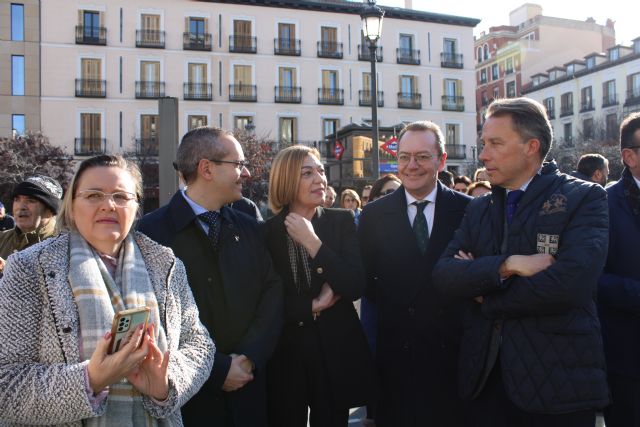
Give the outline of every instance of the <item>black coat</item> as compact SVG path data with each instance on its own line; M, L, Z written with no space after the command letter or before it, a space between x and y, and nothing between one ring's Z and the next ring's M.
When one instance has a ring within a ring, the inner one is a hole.
M401 187L393 193L366 205L360 217L358 233L367 275L367 295L375 304L379 312L376 358L382 393L376 418L380 426L463 426L461 404L455 382L460 338L461 334L460 303L444 297L435 290L431 278L431 270L449 242L460 222L470 198L438 184L433 225L426 254L421 253L408 217L405 190Z
M584 182L560 173L554 163L547 163L533 179L526 190L505 236L505 189L494 186L492 193L471 202L459 229L434 270L434 282L443 293L470 300L464 319L464 335L461 348L459 381L462 395L468 399L478 395L498 355L506 394L518 408L526 412L555 414L602 408L609 402L600 328L595 305L596 284L606 257L608 237L608 218L606 193L600 185ZM509 255L531 255L539 252L552 253L555 244L555 264L530 277L513 276L506 280L500 280L499 267ZM460 249L473 254L476 260L470 261L453 258ZM483 296L485 301L481 304L472 301L475 296ZM506 251L502 250L503 235L506 241Z
M290 349L301 344L295 337L299 336L299 329L312 324L316 327L304 330L319 336L331 390L331 397L337 405L346 408L360 406L368 403L374 391L373 362L353 302L361 296L365 281L355 229L353 212L342 209L326 209L318 207L312 222L316 234L322 242L322 246L310 264L312 276L311 289L302 288L299 294L293 279L287 245L284 220L288 212L284 210L266 221L266 241L276 269L283 279L285 296L285 323L283 333L273 357L272 366L278 367L269 371L269 376L292 375L302 374L290 371L287 361L294 352ZM314 322L312 311L312 299L316 297L325 281L329 284L335 293L342 297L334 306L321 312L320 316ZM301 391L281 389L280 393L296 393Z
M160 243L173 249L175 253L185 264L188 278L203 323L208 329L217 346L213 370L209 379L203 388L183 409L183 417L187 417L214 420L216 414L206 413L190 414L190 405L196 405L192 401L212 399L229 399L234 425L251 427L266 425L266 363L274 349L281 330L283 306L282 283L275 271L261 235L258 223L252 218L226 206L221 209L221 229L219 249L216 253L196 218L195 214L179 191L168 204L145 216L139 221L138 230ZM230 353L244 354L255 363L254 380L236 392L226 393L221 390L231 363ZM223 298L215 298L214 283L216 277L221 277ZM217 330L213 327L211 318L216 316L225 318L223 330ZM219 270L214 267L217 255Z

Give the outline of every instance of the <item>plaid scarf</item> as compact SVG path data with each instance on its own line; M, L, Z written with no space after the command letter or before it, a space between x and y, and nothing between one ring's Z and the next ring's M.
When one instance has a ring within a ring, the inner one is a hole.
M102 259L79 233L73 232L70 236L70 263L69 280L78 310L80 326L80 360L89 360L98 342L110 328L115 312L130 308L146 306L151 309L149 322L156 324L156 342L162 352L166 351L167 347L166 335L160 321L158 307L153 287L150 281L142 255L132 235L128 235L122 244L115 273L115 281L109 273ZM131 384L124 380L120 383L114 384L109 387L108 403L106 413L100 417L83 420L83 426L98 427L115 425L122 426L159 426L165 423L150 416L143 407L142 396Z
M306 282L306 287L311 288L311 270L309 264L309 255L304 247L296 242L287 234L287 243L288 251L293 277L294 282L296 286L298 295L300 294L303 280ZM304 277L302 277L302 272L304 272Z

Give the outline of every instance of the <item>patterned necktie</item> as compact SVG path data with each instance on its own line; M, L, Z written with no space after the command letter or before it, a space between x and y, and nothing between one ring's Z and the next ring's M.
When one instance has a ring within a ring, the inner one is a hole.
M209 226L208 235L207 235L212 244L216 250L218 246L219 237L220 233L220 223L219 219L220 217L220 213L216 211L209 211L198 215L199 218Z
M417 212L412 225L414 233L416 237L419 248L422 254L425 254L428 245L429 239L429 233L428 226L424 210L429 201L425 200L426 201L416 201L411 203L417 207Z
M507 193L506 210L506 216L507 224L511 224L514 215L517 209L520 200L524 193L524 190L514 190Z

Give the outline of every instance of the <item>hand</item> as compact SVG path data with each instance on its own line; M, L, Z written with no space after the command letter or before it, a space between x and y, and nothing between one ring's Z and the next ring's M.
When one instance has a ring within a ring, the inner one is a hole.
M284 223L287 230L287 232L292 239L304 247L312 258L314 258L321 247L322 243L316 234L310 221L298 214L294 213L289 213L285 219Z
M247 371L242 367L246 367L246 362L250 360L245 355L231 355L232 359L230 368L222 387L223 391L228 392L237 390L241 388L249 382L253 380L253 374Z
M321 290L318 296L312 300L312 312L317 315L322 311L327 309L331 307L341 298L340 295L335 294L329 284L325 282L322 286Z
M154 337L154 325L150 325L142 345L148 345L148 354L141 364L127 376L128 381L141 393L152 397L157 400L162 401L167 399L169 392L168 375L169 351L162 353L156 344Z
M456 259L463 260L474 260L474 258L473 254L469 252L465 252L461 250L459 250L458 254L454 255L455 260ZM482 304L483 302L483 296L477 296L473 298L476 303Z
M134 332L131 339L115 353L111 355L107 354L109 343L111 339L111 332L107 332L103 338L99 340L95 349L90 359L87 369L91 389L97 394L106 387L119 381L133 371L146 358L148 351L148 347L145 343L136 349L136 344L142 339L144 332L143 325L139 325Z
M507 258L500 267L499 271L501 278L505 279L513 275L516 275L524 277L530 277L544 270L550 266L555 262L555 258L551 255L547 254L535 254L533 255L512 255Z

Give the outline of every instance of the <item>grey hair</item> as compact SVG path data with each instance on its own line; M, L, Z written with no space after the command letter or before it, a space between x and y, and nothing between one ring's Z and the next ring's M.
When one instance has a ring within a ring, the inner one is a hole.
M197 176L197 170L200 160L205 159L221 159L228 155L228 152L219 141L220 136L233 136L231 132L215 127L210 127L204 126L193 129L185 134L182 139L177 151L175 167L187 184L193 182Z

